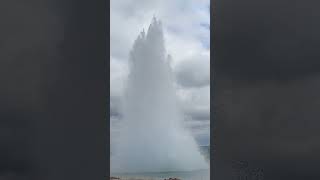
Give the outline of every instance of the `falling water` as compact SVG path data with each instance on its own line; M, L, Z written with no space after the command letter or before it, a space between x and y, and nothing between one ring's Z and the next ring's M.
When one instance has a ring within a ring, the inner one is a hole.
M128 79L124 101L124 112L123 125L111 156L111 172L126 172L130 173L137 172L159 172L182 171L190 171L202 169L207 169L208 165L204 158L201 154L195 140L189 131L183 125L183 117L176 100L176 95L173 83L171 70L169 64L170 56L166 56L162 27L161 22L154 18L146 33L142 31L134 43L129 60L130 73Z

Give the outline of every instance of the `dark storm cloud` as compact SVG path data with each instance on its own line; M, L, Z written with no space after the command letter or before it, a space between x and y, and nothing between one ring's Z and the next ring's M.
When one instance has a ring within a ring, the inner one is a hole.
M216 20L213 33L214 39L214 76L214 90L213 105L215 109L214 118L215 171L217 179L228 179L227 174L232 171L230 160L243 160L248 162L251 166L264 169L265 179L275 180L286 179L294 180L299 179L320 179L317 166L320 161L319 124L320 112L320 58L320 23L318 19L320 15L319 7L320 3L315 1L290 1L280 0L262 1L246 0L242 1L232 0L215 2Z

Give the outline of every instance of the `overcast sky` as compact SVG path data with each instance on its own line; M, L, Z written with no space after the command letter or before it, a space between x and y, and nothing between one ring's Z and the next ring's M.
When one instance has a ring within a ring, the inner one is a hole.
M210 35L209 24L210 18L209 9L210 1L208 0L111 0L110 15L110 84L111 137L117 133L117 123L121 117L121 103L120 98L122 97L124 84L126 80L128 72L128 55L134 40L142 29L147 29L154 15L162 21L164 30L165 42L167 53L172 55L172 68L176 78L177 94L186 115L186 125L191 129L199 144L204 145L209 144L210 122Z

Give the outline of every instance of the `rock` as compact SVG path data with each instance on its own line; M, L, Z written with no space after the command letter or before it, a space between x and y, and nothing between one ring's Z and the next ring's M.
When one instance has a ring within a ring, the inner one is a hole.
M118 177L110 177L110 180L120 180L120 178Z
M178 178L170 178L168 179L163 179L166 180L182 180Z

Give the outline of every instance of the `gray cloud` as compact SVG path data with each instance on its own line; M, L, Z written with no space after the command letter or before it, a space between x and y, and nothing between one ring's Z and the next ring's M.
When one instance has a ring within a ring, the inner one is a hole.
M210 109L205 107L201 107L195 106L195 107L187 109L184 110L186 111L184 111L186 115L190 116L192 119L197 120L209 120L210 118Z
M187 128L189 128L192 133L197 141L199 145L208 145L210 141L210 121L209 119L205 120L195 120L191 118L190 120L186 120L185 123Z
M210 61L209 57L204 56L200 56L193 59L186 60L181 62L176 66L175 71L178 84L187 88L192 87L200 87L210 85Z
M194 120L209 120L210 118L210 94L209 89L210 91L210 86L204 86L206 87L192 88L185 89L185 88L181 89L178 92L179 97L180 101L180 105L182 109L186 116L188 116Z
M122 116L121 107L121 101L120 97L115 96L111 96L110 99L110 116L112 117L116 117L120 118Z

